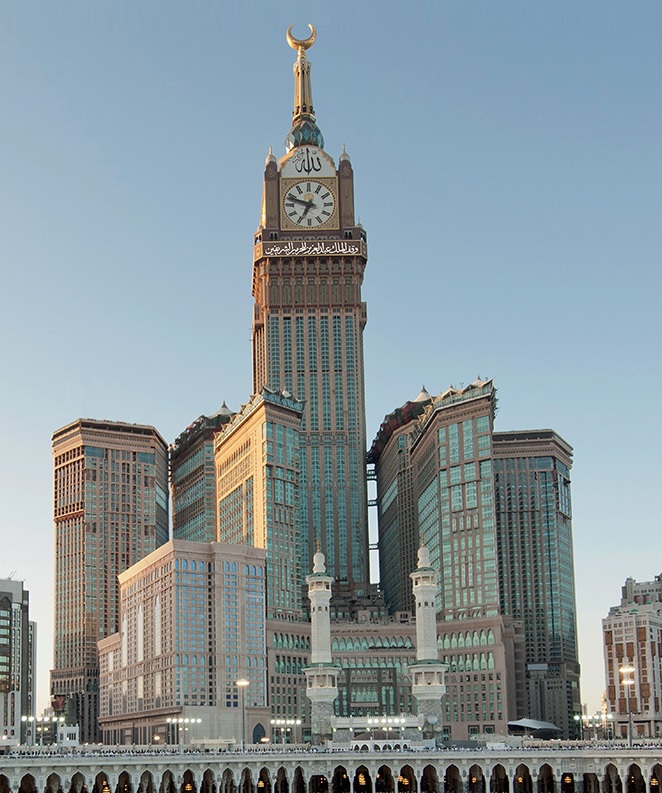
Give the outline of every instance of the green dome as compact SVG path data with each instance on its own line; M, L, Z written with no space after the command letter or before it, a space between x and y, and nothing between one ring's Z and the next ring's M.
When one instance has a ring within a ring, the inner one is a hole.
M323 135L314 121L310 116L300 116L294 123L285 140L286 150L290 151L294 148L304 145L312 145L323 149L324 143Z

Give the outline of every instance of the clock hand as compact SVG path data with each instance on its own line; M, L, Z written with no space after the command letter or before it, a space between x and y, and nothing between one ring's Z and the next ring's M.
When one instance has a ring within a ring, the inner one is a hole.
M294 202L306 205L309 209L315 206L314 202L307 200L301 199L292 195L293 194L288 194L287 199Z

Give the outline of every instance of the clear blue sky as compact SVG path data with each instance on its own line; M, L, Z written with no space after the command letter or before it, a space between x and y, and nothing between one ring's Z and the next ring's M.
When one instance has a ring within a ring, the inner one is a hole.
M337 158L346 143L356 174L356 206L370 239L365 288L369 319L365 335L367 414L370 440L387 412L416 395L423 383L433 394L483 375L494 378L500 395L498 430L553 427L574 446L573 492L577 599L584 702L596 709L604 686L600 623L628 575L644 581L661 572L659 489L660 316L662 219L662 5L658 2L334 2L229 4L218 2L71 2L5 3L0 10L0 444L0 575L25 579L39 627L39 705L45 704L52 651L53 530L50 437L53 430L80 416L154 424L169 442L199 414L213 412L224 399L235 410L250 396L251 240L259 218L263 164L270 145L280 157L291 119L294 53L285 43L286 27L304 37L308 21L318 27L318 42L310 53L316 111L329 153Z

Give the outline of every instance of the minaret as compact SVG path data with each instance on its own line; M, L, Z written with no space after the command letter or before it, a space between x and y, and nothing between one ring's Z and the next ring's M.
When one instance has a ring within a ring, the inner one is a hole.
M326 573L324 554L319 549L314 556L313 573L306 578L310 603L311 635L311 654L310 665L304 670L307 678L307 696L311 703L311 728L313 743L323 743L333 735L334 703L338 695L337 677L340 668L332 663L329 607L333 578Z
M442 707L442 698L446 691L445 680L447 665L439 660L437 647L436 606L437 573L430 565L430 550L422 543L418 551L418 566L411 575L413 592L415 600L416 638L417 653L415 661L409 665L409 673L412 680L412 693L417 703L417 710L419 717L419 725L423 731L424 737L432 737L437 734L441 733L443 712Z
M266 159L260 224L255 234L252 285L254 304L252 337L253 355L253 393L261 393L264 387L289 393L305 403L299 437L298 524L303 527L299 557L300 568L309 571L318 538L337 593L360 597L369 592L366 451L363 334L368 312L360 294L367 257L366 232L355 219L353 169L347 152L340 153L337 164L324 149L324 139L317 124L313 106L310 62L306 56L316 39L315 27L310 26L311 36L298 41L288 29L287 42L297 53L294 69L294 103L292 124L285 142L286 154L278 160L271 151Z

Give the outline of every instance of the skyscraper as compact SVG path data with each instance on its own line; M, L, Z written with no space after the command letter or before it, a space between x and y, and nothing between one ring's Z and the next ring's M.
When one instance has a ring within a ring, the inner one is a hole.
M301 570L309 570L318 540L325 555L327 570L334 580L334 590L363 596L369 584L365 451L366 447L363 348L363 332L366 322L366 307L360 296L367 255L366 234L355 219L352 165L346 152L340 155L338 165L324 149L323 135L316 124L307 51L317 37L312 25L310 38L296 41L288 30L288 43L296 50L293 124L286 140L287 153L279 160L270 152L266 162L260 225L254 239L253 292L253 393L260 394L263 387L290 393L305 403L299 448L299 518Z
M572 447L552 429L499 432L493 433L493 457L500 597L502 612L522 621L524 625L527 669L527 715L531 718L554 723L566 737L576 737L577 724L574 715L581 713L577 635L570 487L570 470L572 463Z
M290 395L286 396L264 387L261 394L254 396L215 437L215 466L217 473L217 510L219 518L219 538L221 542L244 544L266 549L267 615L269 619L294 621L301 618L301 571L298 551L300 546L297 524L298 491L297 487L299 430L304 405Z
M503 692L513 697L508 708L485 709L497 719L511 713L554 723L565 737L574 737L577 727L574 717L580 710L569 475L573 449L553 430L493 432L496 394L492 381L477 380L462 389L450 388L432 399L426 391L385 418L368 456L375 463L378 491L381 585L391 611L407 603L404 576L413 570L411 551L419 534L424 537L434 563L442 572L438 595L440 640L447 650L472 647L484 630L494 660L486 659L487 667L502 665ZM483 710L475 711L457 699L460 670L448 654L450 721L470 721L470 731L483 719ZM497 649L503 641L501 662Z
M437 637L441 659L448 667L443 733L455 739L465 739L475 733L506 732L508 721L525 715L523 626L501 612L499 601L491 439L497 395L492 380L478 380L461 389L451 388L433 398L423 391L416 400L387 416L370 451L370 459L375 463L378 488L380 567L384 576L381 583L389 603L407 603L404 581L416 568L412 551L423 539L430 566L441 573L436 580ZM389 560L399 546L398 558L407 569L400 569Z
M119 600L118 575L168 540L168 513L167 444L152 426L80 419L54 432L52 440L54 468L55 574L55 613L54 668L51 672L51 690L55 709L66 710L68 720L79 725L81 742L98 741L98 663L97 642L118 630Z
M170 447L170 473L172 493L173 525L173 538L199 542L211 542L217 539L216 471L214 461L214 437L221 427L229 422L234 413L224 404L211 416L200 416L181 433Z
M36 639L36 625L29 620L29 594L22 582L11 579L0 579L0 745L7 747L34 743L34 721L35 709L34 694Z

